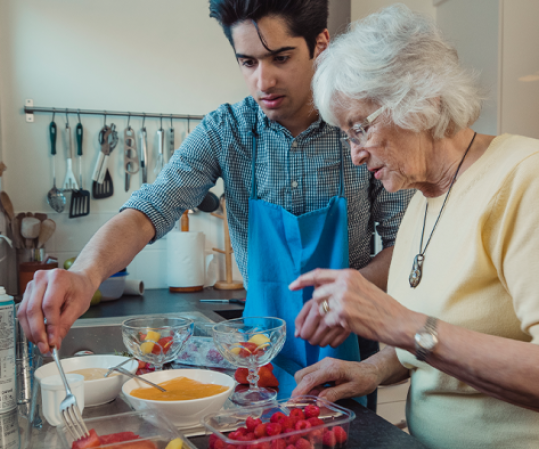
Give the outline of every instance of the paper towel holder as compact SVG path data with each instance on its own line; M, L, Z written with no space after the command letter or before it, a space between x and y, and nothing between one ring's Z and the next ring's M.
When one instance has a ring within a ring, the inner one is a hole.
M214 288L218 290L239 290L244 289L243 282L233 280L232 271L232 256L233 250L231 244L227 219L226 202L224 195L221 198L221 202L222 214L211 213L211 215L223 220L224 235L225 243L225 251L217 248L212 248L214 251L225 255L225 259L226 279L217 281L214 285Z

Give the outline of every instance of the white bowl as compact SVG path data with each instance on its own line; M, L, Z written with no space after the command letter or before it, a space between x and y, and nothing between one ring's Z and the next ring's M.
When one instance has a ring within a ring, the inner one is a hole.
M236 382L233 378L225 374L214 371L201 369L177 369L154 372L140 376L154 383L159 383L170 380L177 377L186 377L207 384L215 384L228 387L226 391L213 396L199 399L176 401L165 401L147 400L134 397L130 395L131 391L138 388L146 388L149 386L137 379L131 379L123 385L122 391L133 407L138 410L146 408L151 408L163 414L175 425L182 428L200 425L200 419L209 413L216 412L221 409L223 405L231 393Z
M102 295L102 301L109 301L119 299L123 294L125 289L126 279L127 273L120 275L115 275L107 279L100 284L99 289Z
M84 387L85 407L91 407L105 404L114 400L120 392L122 386L129 378L123 374L96 380L84 380ZM88 368L109 368L115 366L128 359L127 357L112 355L90 355L86 356L75 357L61 360L61 364L65 372L69 373L70 371ZM58 370L55 363L51 362L41 367L35 371L35 376L38 381L48 376L58 375ZM123 365L123 368L134 374L138 368L138 362L133 360Z

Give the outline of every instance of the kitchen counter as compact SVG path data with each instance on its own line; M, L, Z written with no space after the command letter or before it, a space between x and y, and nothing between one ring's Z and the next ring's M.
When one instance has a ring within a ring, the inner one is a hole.
M246 290L227 291L214 289L209 287L200 292L192 293L172 293L167 289L158 289L146 290L142 296L125 295L117 300L102 302L96 306L92 306L81 318L103 318L151 314L199 311L214 321L220 321L240 317L244 307L239 304L215 303L199 303L200 299L244 299L246 295Z
M216 303L199 303L200 299L244 299L246 294L245 290L235 291L222 291L206 288L203 292L191 293L170 293L168 289L146 290L143 296L124 296L117 300L103 303L92 307L82 316L81 320L88 318L108 318L137 315L182 312L186 313L196 311L205 315L213 321L220 321L241 316L243 306L238 304ZM338 401L339 404L354 411L358 417L351 423L347 449L365 448L376 449L391 449L395 448L420 449L428 449L423 444L352 399ZM274 362L276 366L275 372L280 382L280 397L288 397L295 386L295 381L293 375L297 368L283 358L278 355ZM208 449L208 436L194 436L190 438L199 449Z

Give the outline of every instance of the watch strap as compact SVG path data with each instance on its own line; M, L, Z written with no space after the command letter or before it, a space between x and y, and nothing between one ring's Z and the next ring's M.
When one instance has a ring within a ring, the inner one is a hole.
M437 327L437 318L430 316L428 316L425 324L421 331L417 334L428 334L432 335L434 340L437 342L437 338L438 334L436 329ZM425 361L432 352L433 348L429 350L418 344L416 340L416 358L420 361Z

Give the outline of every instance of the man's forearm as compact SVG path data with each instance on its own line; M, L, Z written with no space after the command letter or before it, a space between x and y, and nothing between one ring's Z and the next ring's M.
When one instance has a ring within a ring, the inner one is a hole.
M390 264L391 262L393 246L385 248L376 255L367 266L358 271L368 280L384 291L387 289L387 282Z
M125 268L155 235L155 230L150 220L142 213L133 209L126 209L101 227L86 245L69 271L83 272L90 278L97 289L101 282L113 274Z

